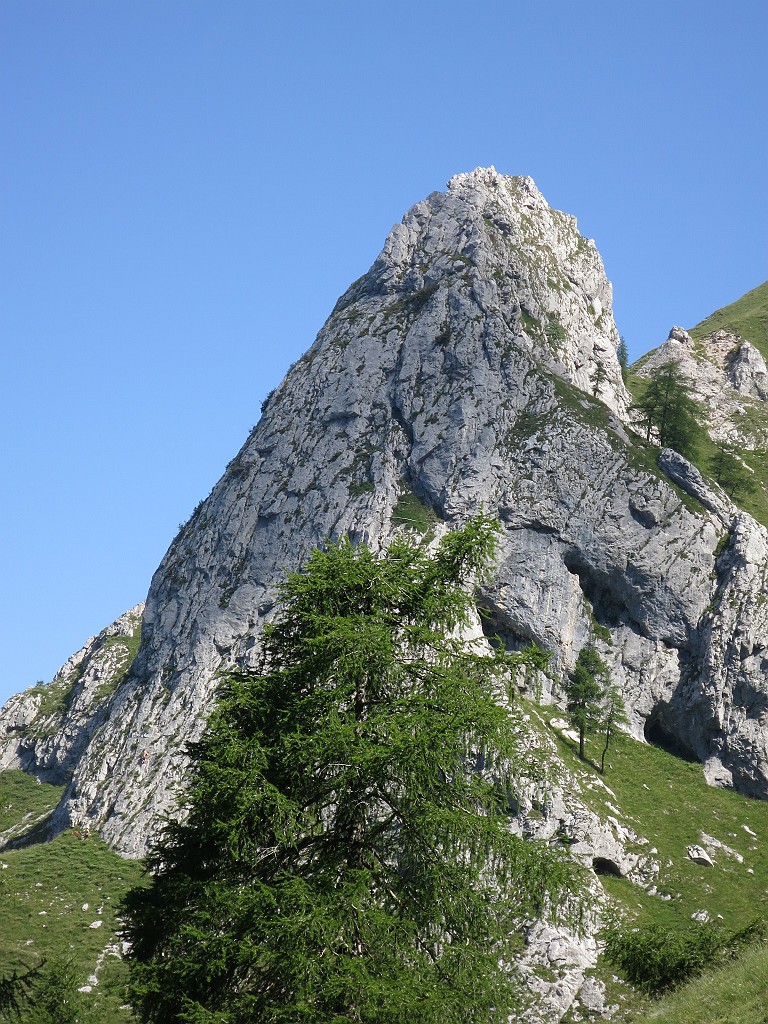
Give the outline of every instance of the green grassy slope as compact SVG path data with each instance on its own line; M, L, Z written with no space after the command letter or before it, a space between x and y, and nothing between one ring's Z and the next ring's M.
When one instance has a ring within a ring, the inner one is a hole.
M20 771L5 771L0 774L0 848L8 844L13 840L27 837L42 827L56 806L63 791L63 787L47 784L37 784L34 778Z
M753 948L737 961L694 980L667 998L650 1007L645 1020L659 1024L765 1024L768 1019L768 948Z
M732 331L753 344L760 351L764 358L768 361L768 281L747 293L733 303L714 312L689 331L694 341L700 341L709 334L721 329Z
M622 913L642 923L659 923L666 926L687 925L693 912L706 908L714 920L720 913L725 927L734 930L745 926L759 914L768 915L768 802L752 800L729 790L711 787L705 782L702 764L682 760L650 744L640 743L623 734L616 737L608 754L605 776L601 776L591 761L580 762L575 744L557 734L558 751L569 771L581 779L582 789L593 810L605 818L620 810L619 821L650 841L636 850L645 853L653 846L661 868L656 884L658 895L651 896L628 880L609 876L600 878L601 884L622 909ZM702 832L738 852L743 858L743 863L721 851L716 853L712 869L697 865L687 857L686 846L701 843ZM599 761L599 745L587 740L587 756ZM590 780L599 779L610 789L588 788ZM553 709L540 709L545 716Z
M705 909L714 920L721 916L724 926L733 931L746 926L757 914L768 914L768 803L751 800L732 791L707 786L701 764L684 761L660 749L621 736L610 756L611 765L604 780L616 795L616 801L631 826L657 848L661 869L657 883L658 896L649 896L620 878L602 878L603 885L641 923L688 924L694 912ZM714 868L702 867L687 857L686 846L702 843L701 832L717 840L741 855L743 861L722 851L714 853ZM758 838L745 830L745 824Z
M118 937L117 907L126 890L141 881L141 865L120 858L98 839L71 830L48 842L0 852L0 978L45 963L44 971L56 962L68 962L77 988L89 984L89 978L96 973L99 983L88 993L77 995L89 1022L132 1022L132 1014L124 1006L125 966L115 954ZM33 778L15 770L0 773L0 827L23 821L32 822L52 808L59 798L59 787L37 785ZM20 1024L28 1020L27 1013L21 1013Z
M611 815L649 842L637 846L633 852L652 855L660 866L654 895L624 878L600 875L599 880L609 899L608 916L626 926L655 924L681 930L692 925L691 914L704 909L729 932L740 930L760 915L768 917L768 802L751 800L732 791L708 787L700 764L682 760L656 747L619 735L614 741L608 755L605 775L601 777L594 764L599 763L600 743L587 741L587 762L579 761L576 744L553 732L566 770L579 780L583 799L604 819ZM636 1022L651 1020L662 1005L615 981L616 968L601 960L594 974L606 984L608 1001L621 1007L615 1021ZM743 1003L766 1004L767 950L749 950L744 968L732 964L726 973L740 973ZM686 846L702 844L702 832L740 854L742 861L720 849L714 852L714 867L699 866L687 857ZM663 1024L704 1024L710 1018L698 1017L662 1017ZM549 718L553 709L531 706L532 718ZM746 1017L744 1022L765 1024L766 1017ZM696 983L705 992L707 982L702 977ZM595 782L605 782L608 792ZM713 1015L711 1024L722 1019Z

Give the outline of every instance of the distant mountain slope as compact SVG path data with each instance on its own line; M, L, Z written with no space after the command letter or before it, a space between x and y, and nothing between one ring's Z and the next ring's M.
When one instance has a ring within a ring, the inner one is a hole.
M694 341L699 342L715 332L722 330L747 340L757 348L764 358L768 360L768 280L734 302L712 313L689 331Z
M768 286L768 281L730 305L712 313L689 333L680 327L673 327L666 341L640 358L630 369L627 384L636 402L640 401L651 376L664 364L673 361L678 364L695 397L702 405L701 435L696 463L701 472L718 480L735 503L764 525L768 526L768 368L764 355L768 350ZM717 466L724 448L751 473L752 485L735 489L720 474Z
M49 684L38 684L11 698L3 707L0 717L0 770L17 769L34 773L41 781L59 785L69 781L73 770L103 718L117 689L126 678L140 645L143 604L139 604L122 615L69 658ZM11 838L0 831L0 847Z

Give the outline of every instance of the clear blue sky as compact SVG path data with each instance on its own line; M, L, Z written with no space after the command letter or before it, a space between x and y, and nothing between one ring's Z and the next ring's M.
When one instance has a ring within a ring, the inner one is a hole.
M614 286L616 320L634 357L663 340L671 324L689 325L768 278L765 43L768 38L768 5L763 1L548 2L305 0L0 0L0 336L3 344L0 700L53 672L87 638L145 595L153 572L181 522L210 490L258 417L260 401L310 343L340 293L374 260L387 232L409 207L458 172L493 163L504 174L531 174L550 203L577 216L582 232L595 238Z

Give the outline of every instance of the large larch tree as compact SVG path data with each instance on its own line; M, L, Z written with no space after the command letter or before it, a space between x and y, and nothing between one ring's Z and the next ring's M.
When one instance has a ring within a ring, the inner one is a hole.
M531 771L530 757L521 748L521 721L511 701L514 675L523 665L543 666L542 654L508 652L466 642L460 635L474 615L473 586L493 558L499 524L483 515L445 536L432 554L409 535L398 536L381 555L344 540L315 551L303 571L289 575L281 590L278 615L264 633L260 669L228 675L203 738L191 748L193 761L182 815L169 823L149 858L149 884L130 893L125 907L134 1003L143 1022L211 1024L342 1024L444 1024L506 1021L521 1003L513 963L524 920L552 913L579 890L579 876L561 853L515 835L510 825L517 774Z

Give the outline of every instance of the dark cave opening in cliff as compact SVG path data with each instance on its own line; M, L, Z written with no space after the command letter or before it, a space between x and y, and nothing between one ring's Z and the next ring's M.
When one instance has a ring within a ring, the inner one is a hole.
M647 719L644 726L644 736L647 742L680 759L693 763L699 763L699 759L693 750L682 740L665 727L660 712L654 712Z
M616 863L610 859L602 857L594 857L592 863L592 867L596 875L600 876L623 877L622 871Z
M630 617L623 599L616 591L616 582L611 579L610 575L600 571L588 561L583 552L575 547L569 547L563 551L563 563L568 571L578 578L580 588L591 609L596 623L601 626L612 628L626 622Z

